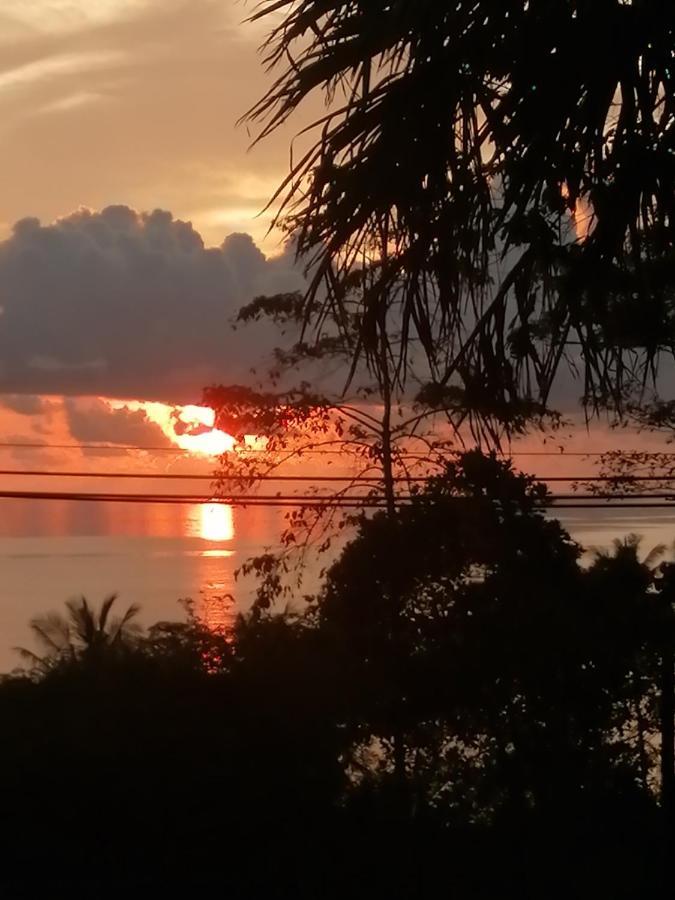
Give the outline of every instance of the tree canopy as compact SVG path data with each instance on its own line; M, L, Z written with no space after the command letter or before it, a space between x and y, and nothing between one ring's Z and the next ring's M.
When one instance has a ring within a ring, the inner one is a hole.
M641 562L636 537L616 544L613 554L600 554L589 568L578 565L582 550L556 521L545 518L540 507L546 488L494 458L470 451L428 484L412 503L387 516L364 517L355 537L329 571L314 608L318 623L338 661L336 672L355 746L368 746L374 735L389 748L400 730L404 774L419 803L447 805L447 814L486 819L505 806L560 809L589 790L615 790L631 769L646 787L654 776L657 758L651 742L659 728L656 704L659 637L669 617L653 587L653 564L661 548Z
M393 513L363 517L304 612L241 614L229 630L211 632L186 602L187 619L132 631L112 624L110 599L97 609L81 601L67 606L67 616L36 619L35 638L57 636L30 672L0 679L0 788L3 798L6 862L0 873L3 897L137 895L141 886L158 896L177 886L242 897L342 898L355 892L375 898L611 897L628 898L657 893L672 882L673 716L674 566L644 553L633 537L581 565L581 550L559 523L542 515L545 487L496 458L473 451L462 456Z
M376 353L378 335L394 323L404 336L402 362L410 342L419 340L429 356L436 382L464 386L478 410L481 400L502 400L500 416L508 421L508 405L530 398L546 401L565 357L583 366L585 402L621 406L625 395L654 373L660 352L673 349L675 156L674 47L675 7L666 0L511 0L468 2L427 0L261 0L251 18L271 21L263 58L278 77L249 115L265 137L316 93L326 97L326 115L317 122L311 147L296 161L273 201L280 203L277 221L293 233L311 274L306 307L309 320L322 321L315 309L338 311L355 268L367 269L361 305L363 343L354 352Z

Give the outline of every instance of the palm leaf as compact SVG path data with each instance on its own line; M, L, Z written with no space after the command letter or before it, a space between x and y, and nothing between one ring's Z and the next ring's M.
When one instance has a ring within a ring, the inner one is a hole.
M140 606L137 604L131 604L122 616L117 618L112 621L109 634L110 643L118 643L128 638L132 635L138 634L141 629L139 625L133 621L140 612Z
M112 607L116 601L118 594L114 593L105 598L101 606L98 617L98 629L101 633L105 631L107 620Z
M68 622L57 614L51 613L46 616L35 618L30 621L29 626L34 635L45 647L49 651L60 653L71 646L71 634Z
M672 55L673 14L661 4L549 2L544 16L536 3L443 3L433 0L394 3L384 0L261 0L251 17L272 22L263 60L278 76L246 118L260 125L258 139L270 134L316 94L324 95L329 111L315 122L315 141L279 187L277 222L295 235L298 253L311 271L305 310L318 335L327 313L340 321L346 287L358 260L382 260L361 297L362 342L355 346L374 362L380 341L389 341L392 320L405 336L400 349L403 370L409 343L420 340L443 384L456 383L477 400L468 415L509 424L513 408L530 399L546 404L554 381L565 362L581 363L585 402L593 412L603 403L623 409L627 392L640 390L655 373L660 352L673 355L675 323L668 298L674 287L672 135L675 125ZM580 231L573 218L584 210L592 224ZM622 34L620 53L607 37ZM594 47L593 54L578 54L579 45ZM579 349L570 361L567 348L573 342Z

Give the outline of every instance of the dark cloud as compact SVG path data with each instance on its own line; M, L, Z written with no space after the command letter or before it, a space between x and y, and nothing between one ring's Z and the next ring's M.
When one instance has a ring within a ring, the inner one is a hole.
M46 447L47 443L33 434L12 433L2 435L2 443L15 449L38 449L41 447Z
M179 402L198 400L202 387L215 382L240 380L275 343L274 332L261 326L233 332L229 322L239 307L257 295L297 289L303 282L289 254L267 260L248 235L233 234L218 248L207 248L191 224L176 220L167 212L140 213L118 205L96 213L81 211L44 227L35 218L18 221L11 236L0 245L0 392L81 394L126 397L154 397Z
M83 443L107 443L127 446L171 447L171 443L162 430L157 424L149 420L143 410L131 410L127 408L113 409L102 400L65 398L64 407L71 436L76 441Z
M25 394L9 394L0 397L0 406L22 415L32 416L39 415L48 415L54 405L44 398L37 395Z
M38 437L34 434L9 433L2 436L2 442L7 445L5 449L10 460L20 463L25 467L46 468L57 468L64 463L65 457L60 451L56 451L50 447L48 442Z

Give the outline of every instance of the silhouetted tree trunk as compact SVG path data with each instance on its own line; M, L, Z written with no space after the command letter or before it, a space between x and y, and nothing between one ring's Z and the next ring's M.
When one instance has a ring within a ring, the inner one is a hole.
M392 627L392 635L396 664L397 683L396 688L395 717L393 741L394 745L394 766L395 778L400 795L402 810L405 804L406 782L406 761L401 692L403 686L401 676L402 651L401 640L401 599L396 592L396 585L392 585L392 602L393 606ZM383 348L382 390L384 406L382 422L382 462L383 486L386 499L387 515L394 516L396 509L396 503L391 440L391 387L388 368L386 368L386 348Z
M391 600L393 605L392 628L392 639L394 647L396 682L395 688L393 745L394 751L394 773L400 804L400 812L403 817L407 815L407 802L406 755L401 692L403 688L402 671L401 599L396 590L396 585L392 583L392 593ZM387 348L385 322L380 321L379 380L383 405L381 429L381 456L383 487L386 505L387 515L392 516L396 513L396 503L391 426L392 410L392 381ZM379 319L384 320L385 316L384 310Z
M638 755L639 762L641 783L643 788L646 789L648 784L648 778L649 766L645 746L645 725L639 689L637 683L637 678L634 678L634 690L635 694L633 704L637 727Z
M668 616L668 626L661 658L661 699L660 706L661 728L661 760L662 804L668 824L675 824L675 682L672 622L673 616L669 601Z
M383 487L386 500L387 515L395 514L396 504L391 435L391 414L392 396L390 376L387 366L386 347L382 348L382 366L381 381L383 404L382 429L381 433L382 439L381 453L382 457L382 465Z
M674 652L675 638L675 564L668 563L661 566L662 578L660 591L662 606L662 612L658 622L660 638L660 701L659 705L661 742L661 803L667 825L671 826L675 824L675 675L674 668L675 656Z

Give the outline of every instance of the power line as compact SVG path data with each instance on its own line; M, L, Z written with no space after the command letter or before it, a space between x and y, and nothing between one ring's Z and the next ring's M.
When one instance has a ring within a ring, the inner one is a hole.
M41 500L51 501L58 500L96 502L153 503L191 505L264 506L272 507L281 506L313 506L317 507L332 506L345 506L351 508L381 508L385 507L384 498L365 498L317 497L313 495L309 498L286 496L241 495L234 497L212 497L201 495L101 493L86 492L0 491L0 499Z
M146 503L193 505L219 504L233 506L296 507L322 508L327 507L362 509L381 509L386 507L385 497L353 497L343 496L243 495L228 497L214 497L202 495L99 493L87 492L0 491L0 499L101 502ZM675 494L649 495L628 495L623 496L609 495L604 496L552 495L537 505L540 509L624 509L628 508L655 509L669 508L675 510ZM413 498L409 495L396 498L401 503L409 503ZM448 498L460 502L471 502L469 497Z
M652 503L638 502L634 503L628 502L621 502L612 504L605 502L590 502L586 503L581 502L577 503L560 503L548 504L543 507L557 510L572 509L592 509L615 510L619 511L626 509L669 509L675 512L675 504L672 502L658 502Z
M644 493L616 492L608 493L606 492L589 494L579 493L550 495L552 500L568 501L575 500L583 500L587 498L591 500L619 501L624 500L645 500L647 499L675 501L675 493L671 492L665 493Z
M211 474L181 473L130 473L91 471L20 470L16 469L5 469L0 471L0 476L43 477L81 477L115 479L148 479L171 480L203 480L214 482L219 480L217 475ZM293 482L347 482L380 483L382 479L375 476L333 476L267 475L254 476L238 475L224 476L222 480L248 482L256 481ZM426 480L422 477L409 479L401 477L394 480L403 482L408 481L422 482Z
M68 444L17 442L0 442L0 449L25 449L40 450L61 449L103 451L167 453L177 455L194 455L195 451L177 447L90 443L84 444L72 443ZM518 451L497 454L500 458L507 459L525 457L584 458L593 457L600 457L613 453L621 452L617 448L599 451L548 451L544 450ZM345 455L345 450L310 449L301 449L302 456L315 455ZM675 458L675 451L656 451L654 456ZM265 449L255 448L244 448L245 454L264 453ZM465 450L449 450L445 452L449 456L461 455ZM412 458L428 458L423 454L405 454ZM203 450L198 452L211 458L216 458L222 454L205 454Z
M163 446L159 447L147 446L102 444L80 444L74 443L68 444L46 443L12 442L0 442L0 449L23 449L46 450L56 449L63 450L67 449L80 450L130 451L165 452L180 455L194 452L177 447L171 447Z
M617 483L650 482L675 481L675 474L671 475L596 475L584 476L580 475L572 476L548 476L538 475L534 476L537 481L546 482L561 482L565 483L576 482L613 482Z
M128 479L175 480L228 481L253 482L289 482L364 483L375 484L382 483L383 478L378 476L349 475L341 476L309 475L287 475L265 474L252 476L244 475L225 475L221 478L216 474L183 473L129 472L78 471L35 469L0 469L0 476L41 477ZM623 483L675 481L675 474L671 475L593 475L553 476L535 475L536 481L561 483L584 482L602 483L609 482ZM423 483L429 480L426 476L397 476L393 480L398 483Z

